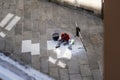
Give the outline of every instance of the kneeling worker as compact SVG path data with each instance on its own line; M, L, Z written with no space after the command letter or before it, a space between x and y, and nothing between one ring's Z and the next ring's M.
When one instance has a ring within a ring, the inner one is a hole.
M69 34L65 33L62 33L61 35L61 39L59 40L57 45L56 48L61 47L59 46L63 43L65 45L69 44L69 40L70 38Z

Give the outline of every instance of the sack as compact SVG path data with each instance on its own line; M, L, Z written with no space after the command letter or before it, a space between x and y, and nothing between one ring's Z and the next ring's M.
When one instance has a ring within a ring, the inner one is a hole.
M74 39L71 39L70 42L71 45L74 45L74 41L75 43Z

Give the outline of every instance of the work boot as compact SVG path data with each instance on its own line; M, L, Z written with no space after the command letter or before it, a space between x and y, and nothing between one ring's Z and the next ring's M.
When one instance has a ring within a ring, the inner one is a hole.
M73 47L69 46L68 49L72 50L72 48Z
M59 45L55 47L57 48L61 47L59 46Z

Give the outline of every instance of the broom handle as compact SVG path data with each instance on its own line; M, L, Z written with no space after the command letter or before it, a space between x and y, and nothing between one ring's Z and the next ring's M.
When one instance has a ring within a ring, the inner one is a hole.
M81 33L81 28L79 34L80 35L80 39L83 45L83 48L84 46L86 53L87 51L86 47L83 41L83 39ZM75 26L80 28L77 23L78 22L75 22Z
M83 39L81 33L82 32L79 32L81 41L83 45L83 48L84 46L86 53L87 51L86 47L83 41Z

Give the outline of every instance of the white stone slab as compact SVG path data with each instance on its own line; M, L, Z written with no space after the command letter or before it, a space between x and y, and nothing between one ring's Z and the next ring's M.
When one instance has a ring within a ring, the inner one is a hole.
M66 66L66 64L60 61L59 60L57 65L63 68L67 67Z
M2 32L0 32L0 36L3 38L7 35Z
M22 43L22 53L27 52L31 52L31 48L32 44L30 43L33 41L29 40L23 40Z
M62 58L63 54L63 52L58 48L53 51L57 54L57 58Z
M56 41L51 40L47 41L47 49L50 50L54 49L56 47L57 43L57 41Z
M57 60L51 57L49 57L48 61L54 64L55 64Z
M68 49L66 49L64 55L63 53L63 58L70 59L72 58L72 52Z
M34 43L36 44L32 44L31 49L31 55L40 55L40 43Z
M6 17L1 21L0 26L3 27L13 18L14 14L8 13Z
M8 26L4 28L9 31L17 24L17 23L21 18L17 16L15 16L13 20L12 18L12 21L7 25Z

